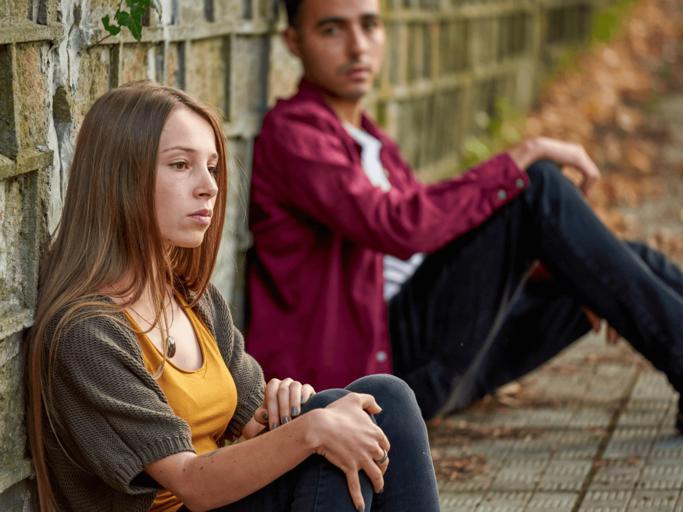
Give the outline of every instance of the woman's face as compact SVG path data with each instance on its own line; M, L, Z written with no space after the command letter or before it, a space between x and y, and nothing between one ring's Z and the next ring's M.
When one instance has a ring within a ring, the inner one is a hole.
M202 243L204 235L210 224L218 189L215 177L217 170L218 157L214 132L210 124L198 114L184 107L179 107L170 115L161 133L157 163L157 173L155 189L156 216L161 235L166 247L177 246L187 248L197 247Z

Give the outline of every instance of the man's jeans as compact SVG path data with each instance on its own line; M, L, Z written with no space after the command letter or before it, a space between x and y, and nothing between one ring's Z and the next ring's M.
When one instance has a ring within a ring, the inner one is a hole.
M537 367L589 331L590 325L584 311L585 306L602 317L660 370L665 372L674 388L683 391L683 273L661 254L641 244L619 241L598 219L575 187L554 164L543 160L527 169L531 184L523 194L499 210L484 224L460 237L427 258L389 304L389 327L395 375L405 379L415 392L424 417L434 417L466 373L469 378L467 403ZM552 281L522 281L535 260L540 260L552 276ZM488 350L479 352L501 311L503 321ZM521 293L515 301L512 295L519 286Z
M343 389L334 389L322 391L311 397L302 407L302 414L314 409L323 408L350 392L366 393L373 395L383 411L373 417L390 441L389 465L384 476L385 485L382 494L375 494L370 481L363 471L359 474L366 512L439 512L439 507L436 483L425 426L413 393L403 381L390 375L374 375L359 379ZM314 455L295 468L262 489L237 502L215 510L214 512L350 512L356 510L351 499L345 474L321 456ZM189 512L185 506L178 512Z

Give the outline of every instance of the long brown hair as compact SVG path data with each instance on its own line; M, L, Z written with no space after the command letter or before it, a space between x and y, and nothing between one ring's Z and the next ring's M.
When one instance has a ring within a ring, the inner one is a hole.
M55 415L51 405L50 372L60 334L66 325L101 315L109 316L136 302L148 288L156 312L154 324L166 325L167 286L193 292L192 308L206 290L216 262L225 216L228 180L227 145L220 118L212 108L181 91L146 81L138 81L108 91L94 103L84 120L78 136L61 219L56 235L46 249L41 265L38 303L34 323L27 337L28 423L29 438L36 473L41 512L57 511L56 499L49 481L42 434L44 415L50 420ZM200 246L195 248L174 247L165 251L156 220L154 198L159 140L165 123L171 113L179 107L188 108L203 117L213 127L219 156L217 180L218 191L212 221ZM117 294L130 299L121 305L101 301L102 290L109 285L121 282L126 278L126 290L117 290ZM54 331L48 324L59 317Z

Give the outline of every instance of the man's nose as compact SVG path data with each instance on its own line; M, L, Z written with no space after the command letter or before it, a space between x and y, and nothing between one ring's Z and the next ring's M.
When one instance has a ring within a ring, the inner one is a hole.
M368 47L368 43L366 35L361 26L352 25L350 30L349 45L349 51L352 57L355 57L360 55L367 51Z

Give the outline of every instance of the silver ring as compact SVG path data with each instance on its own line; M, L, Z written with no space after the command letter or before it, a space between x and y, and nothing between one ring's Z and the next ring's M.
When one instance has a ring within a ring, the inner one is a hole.
M384 453L383 457L379 460L373 461L378 465L383 463L387 460L388 456L388 454L386 450L382 450L384 451Z

